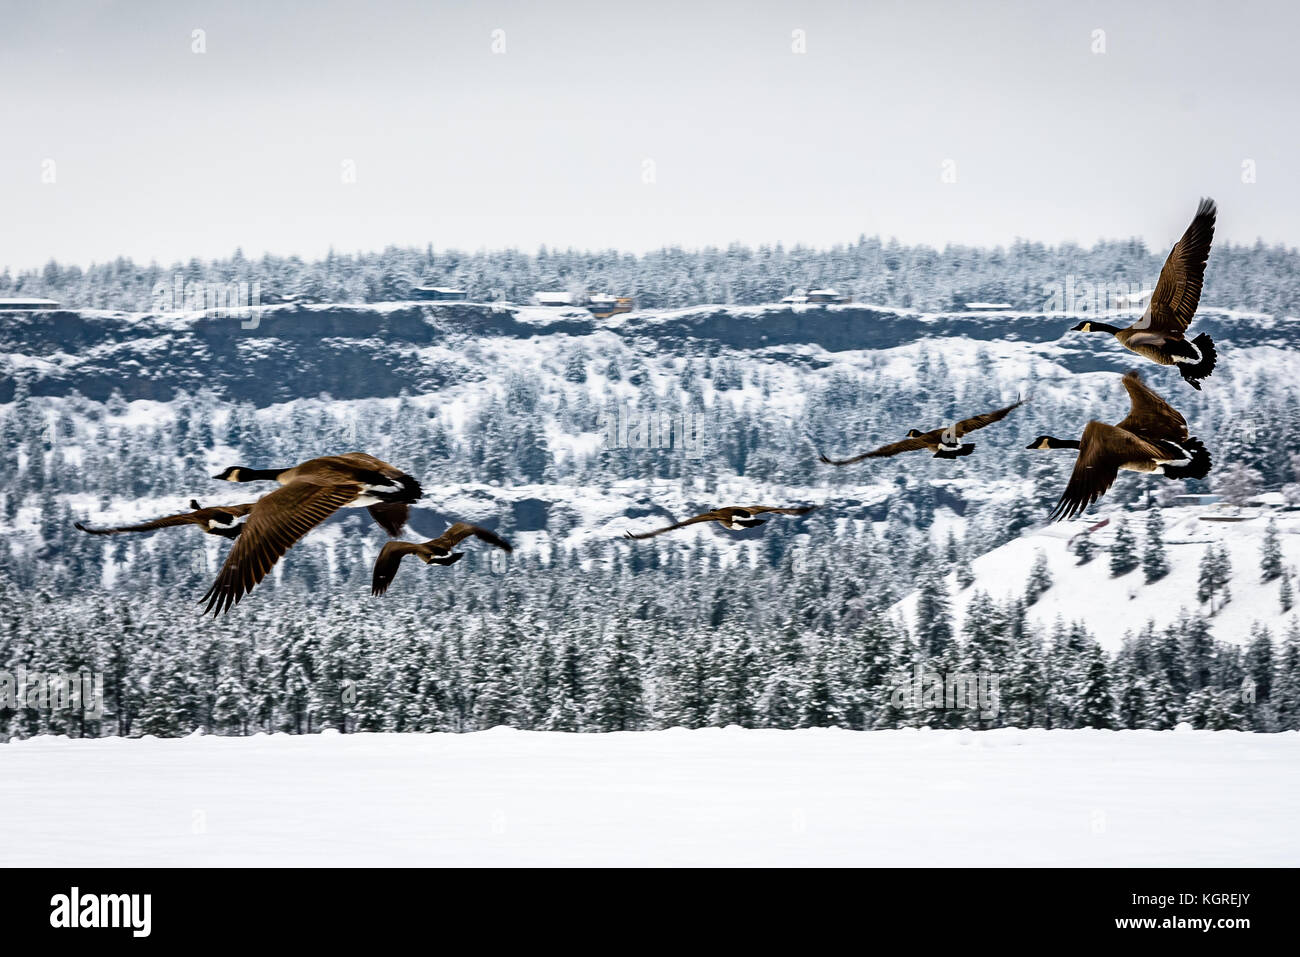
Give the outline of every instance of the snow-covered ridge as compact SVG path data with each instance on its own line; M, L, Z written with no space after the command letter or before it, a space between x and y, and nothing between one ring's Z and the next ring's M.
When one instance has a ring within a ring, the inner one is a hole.
M723 353L760 354L795 362L824 362L826 354L893 349L927 340L967 340L999 347L1022 343L1071 372L1120 370L1130 359L1093 336L1067 334L1074 315L1015 312L926 314L863 304L816 306L706 306L674 310L632 312L601 320L582 310L496 304L409 303L284 305L257 307L248 318L220 318L199 313L157 315L86 310L15 314L0 324L0 403L13 397L14 378L21 370L35 395L62 396L73 390L101 402L117 387L127 399L169 399L177 392L211 388L261 406L325 392L340 399L428 393L468 378L490 377L497 371L465 360L467 343L556 341L578 343L616 342L639 356L684 357ZM1230 311L1202 309L1197 326L1234 348L1295 345L1294 321Z
M1146 584L1141 566L1117 577L1110 573L1109 551L1119 520L1125 521L1134 539L1139 557L1145 545L1147 511L1112 508L1085 520L1038 527L972 561L973 582L962 589L955 572L946 579L954 615L954 630L960 634L970 597L982 591L999 601L1023 596L1030 571L1041 555L1054 582L1027 610L1027 620L1050 630L1055 621L1083 621L1107 650L1119 649L1126 632L1136 633L1152 620L1161 629L1184 613L1207 614L1208 608L1197 596L1201 560L1210 545L1225 547L1231 564L1230 601L1217 607L1208 621L1216 639L1244 644L1257 621L1269 626L1275 636L1284 633L1293 613L1280 607L1281 580L1261 581L1261 556L1270 521L1275 521L1283 564L1292 580L1300 561L1300 511L1268 509L1234 509L1222 506L1190 506L1163 509L1164 541L1170 572L1158 581ZM1095 558L1083 565L1070 548L1079 536L1088 536L1095 542ZM895 612L912 625L919 595L913 591L895 606ZM1090 534L1087 530L1103 521L1108 523Z

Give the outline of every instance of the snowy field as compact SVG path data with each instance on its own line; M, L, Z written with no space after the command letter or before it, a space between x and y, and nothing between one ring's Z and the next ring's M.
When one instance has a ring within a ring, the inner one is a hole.
M466 735L378 734L122 740L35 739L0 745L0 864L11 866L278 865L1093 865L1299 865L1300 841L1294 796L1300 792L1300 733L1041 731L748 731L733 728L597 735L496 730Z

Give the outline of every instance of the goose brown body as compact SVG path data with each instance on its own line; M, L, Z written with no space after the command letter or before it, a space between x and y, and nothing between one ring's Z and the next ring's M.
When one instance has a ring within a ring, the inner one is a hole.
M201 507L197 501L191 500L190 505L191 511L162 517L141 523L108 527L89 527L77 521L73 526L90 535L111 535L125 533L147 532L163 528L190 525L198 527L206 533L226 537L236 537L244 528L240 520L251 512L255 503L227 506Z
M472 536L508 553L514 551L511 544L490 530L472 524L459 522L452 525L440 537L421 543L402 541L390 541L383 546L373 568L372 595L381 595L385 593L396 575L402 559L407 555L415 555L426 564L451 565L463 557L463 553L453 551L455 546L465 539Z
M1020 398L1017 402L1005 407L961 420L947 427L934 429L926 432L912 429L907 438L846 459L832 459L823 454L819 459L824 463L839 466L849 465L866 459L888 457L907 452L927 450L932 452L938 457L951 458L969 454L976 448L973 443L962 444L961 440L963 436L1001 420L1028 400Z
M1217 210L1214 200L1204 199L1199 205L1192 221L1167 258L1143 315L1128 327L1120 328L1102 322L1086 321L1074 327L1073 331L1110 333L1125 348L1157 364L1178 367L1185 380L1199 391L1201 381L1212 373L1218 357L1212 338L1203 334L1190 341L1185 336L1198 308L1208 257L1214 234Z
M1073 448L1079 451L1068 483L1051 515L1053 521L1071 518L1085 511L1107 492L1121 471L1148 473L1158 472L1172 479L1203 478L1211 466L1211 458L1201 442L1190 435L1184 417L1166 401L1146 385L1137 371L1132 369L1122 379L1130 398L1130 414L1117 424L1111 425L1094 420L1087 423L1079 440L1061 440L1042 435L1027 447L1031 449Z
M819 506L785 507L755 506L745 507L725 507L709 511L680 522L653 531L642 533L625 532L625 538L638 540L650 538L671 531L692 525L707 522L716 522L730 530L739 530L764 524L766 520L755 517L762 514L804 515L816 510Z
M398 533L405 522L410 504L422 495L419 484L410 475L364 452L313 459L288 469L264 470L231 467L216 478L237 482L275 480L281 487L257 500L249 514L244 529L211 587L201 600L207 602L205 612L224 614L263 579L273 566L296 542L342 507L367 507L372 515L392 536Z

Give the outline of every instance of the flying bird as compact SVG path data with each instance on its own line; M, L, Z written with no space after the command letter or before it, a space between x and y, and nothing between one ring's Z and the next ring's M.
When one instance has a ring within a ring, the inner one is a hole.
M362 452L313 459L291 468L259 470L239 467L226 468L217 478L237 482L272 480L283 486L257 500L247 518L243 529L211 588L200 600L207 602L205 613L224 614L264 578L273 566L296 542L342 507L365 507L391 535L397 534L406 520L409 505L421 497L422 491L415 479L392 466Z
M1069 482L1051 514L1051 521L1073 518L1098 501L1114 483L1120 470L1159 474L1171 479L1204 478L1212 465L1210 455L1201 442L1189 434L1184 417L1145 384L1137 370L1126 373L1122 381L1130 396L1131 406L1129 415L1115 426L1089 420L1079 440L1062 440L1043 434L1026 448L1039 450L1054 449L1077 449L1078 454Z
M79 522L74 522L74 527L88 534L97 535L110 535L124 533L153 531L161 528L194 525L206 533L234 539L243 529L242 519L248 515L254 507L253 503L230 506L215 506L204 508L194 499L189 504L192 511L163 517L137 524L108 527L89 527Z
M738 530L755 527L765 523L768 519L761 519L754 517L761 514L805 515L815 510L820 506L807 506L786 508L762 506L736 507L725 507L716 509L654 531L639 533L626 532L624 537L637 540L649 538L691 525L706 522L717 522L729 530Z
M839 466L849 465L870 458L882 458L913 451L928 450L934 453L934 457L950 459L968 455L976 448L974 443L963 444L961 440L965 435L1001 420L1012 411L1025 403L1028 399L1020 399L1006 407L959 421L947 427L924 432L914 428L908 431L906 439L845 459L832 459L823 454L819 459L824 463Z
M409 516L409 505L422 497L421 487L414 478L391 465L364 453L354 452L341 455L316 458L287 469L255 469L239 466L227 467L214 479L233 482L275 481L284 486L296 481L321 485L353 484L360 487L361 493L348 507L367 507L373 519L393 537L399 535Z
M1189 341L1184 336L1197 310L1202 290L1203 278L1214 233L1217 209L1213 199L1202 199L1191 223L1166 260L1145 311L1137 321L1125 328L1094 321L1083 321L1070 331L1110 333L1124 347L1160 365L1175 365L1182 376L1193 388L1200 390L1202 381L1213 373L1218 354L1210 335L1203 333Z
M455 546L468 537L475 537L508 553L513 552L513 546L490 530L468 523L458 522L451 525L440 537L421 543L402 541L389 541L382 548L375 562L372 581L372 595L378 596L385 593L396 575L403 557L412 553L426 564L451 565L463 558L464 553L454 551Z

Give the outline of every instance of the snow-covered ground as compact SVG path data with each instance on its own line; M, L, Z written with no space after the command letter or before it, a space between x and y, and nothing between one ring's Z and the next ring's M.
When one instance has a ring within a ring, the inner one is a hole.
M1295 866L1300 863L1300 827L1293 812L1300 787L1300 733L1044 731L747 731L733 728L596 735L495 730L465 735L374 734L219 738L78 740L39 738L0 746L0 864L9 866L302 865L888 865Z
M1292 614L1281 611L1279 581L1261 582L1260 557L1269 520L1276 519L1284 566L1294 582L1294 569L1300 566L1300 512L1191 506L1163 509L1164 535L1170 573L1155 583L1146 584L1140 567L1120 577L1111 577L1108 548L1113 538L1114 521L1126 517L1140 556L1145 544L1146 510L1116 511L1085 520L1042 526L972 561L975 580L967 589L959 589L955 574L947 577L956 628L960 633L969 599L981 589L1000 601L1024 594L1026 581L1038 554L1045 557L1054 583L1027 611L1027 619L1049 629L1058 618L1066 622L1083 621L1107 650L1119 649L1126 631L1137 632L1151 619L1161 628L1176 620L1182 612L1203 613L1208 610L1197 598L1200 563L1209 543L1223 543L1232 563L1231 600L1208 619L1216 639L1244 644L1255 621L1269 625L1275 638L1284 634ZM1081 566L1069 546L1073 538L1107 517L1111 524L1092 533L1097 548L1093 561ZM894 607L909 625L914 623L918 595L914 591Z

